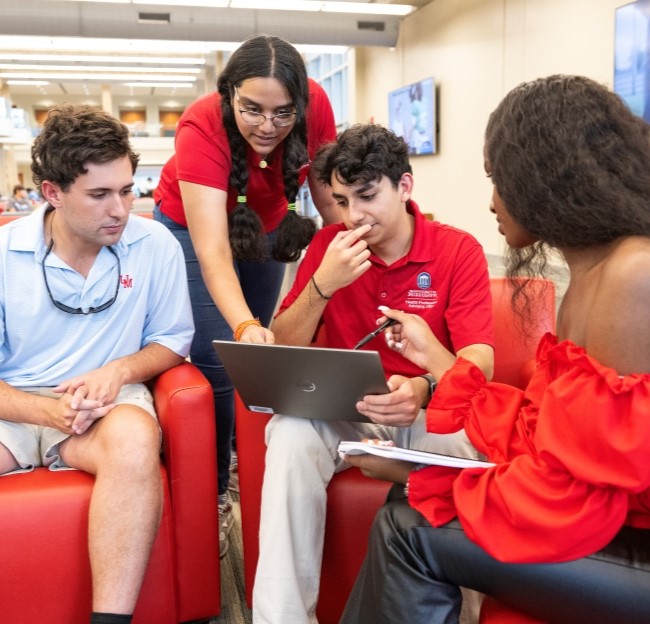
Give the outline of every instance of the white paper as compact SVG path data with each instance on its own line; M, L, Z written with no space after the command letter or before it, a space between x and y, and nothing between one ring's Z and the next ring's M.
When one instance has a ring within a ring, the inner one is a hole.
M475 459L464 458L447 455L409 449L392 446L354 441L340 441L338 448L339 455L343 457L347 454L351 455L372 454L384 457L408 461L421 464L432 465L437 465L457 468L480 467L489 467L494 465L493 463Z

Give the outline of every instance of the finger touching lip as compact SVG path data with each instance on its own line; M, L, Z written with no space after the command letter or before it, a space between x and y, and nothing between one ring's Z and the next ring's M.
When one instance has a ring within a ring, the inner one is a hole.
M363 224L363 225L356 227L354 227L350 228L350 231L356 234L360 237L367 233L371 231L372 227L372 225L368 224Z

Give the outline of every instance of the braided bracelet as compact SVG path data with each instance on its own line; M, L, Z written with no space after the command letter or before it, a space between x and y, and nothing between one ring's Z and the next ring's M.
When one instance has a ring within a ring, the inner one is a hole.
M321 298L325 300L329 300L332 299L332 295L328 296L323 294L316 283L315 280L314 275L313 277L312 275L311 280L316 291Z
M246 328L252 325L259 326L261 327L262 325L258 317L253 319L247 320L240 323L235 330L233 335L236 342L239 342L242 336L242 335Z

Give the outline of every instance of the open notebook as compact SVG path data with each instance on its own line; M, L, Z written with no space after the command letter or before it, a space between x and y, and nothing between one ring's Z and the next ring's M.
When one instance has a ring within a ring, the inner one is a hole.
M384 457L408 461L421 464L432 465L439 465L457 468L480 467L487 467L495 465L486 461L475 459L465 458L430 452L426 451L416 450L381 444L377 444L355 441L343 441L339 443L338 451L341 456L348 454L352 455L367 454L372 454Z

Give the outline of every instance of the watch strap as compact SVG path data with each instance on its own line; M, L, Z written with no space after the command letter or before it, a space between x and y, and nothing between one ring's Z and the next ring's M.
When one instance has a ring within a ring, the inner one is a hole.
M424 409L427 407L435 391L437 386L437 382L432 375L428 374L423 374L418 376L424 379L428 382L429 386L429 391L428 396L424 403L421 407Z

